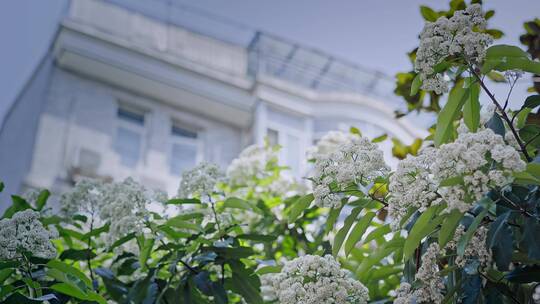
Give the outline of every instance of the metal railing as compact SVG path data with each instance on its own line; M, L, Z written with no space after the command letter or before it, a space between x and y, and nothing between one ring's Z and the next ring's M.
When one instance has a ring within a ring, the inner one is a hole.
M197 8L180 3L174 0L102 0L165 23L181 27L196 33L246 48L249 54L248 73L252 78L261 75L270 76L287 81L299 86L322 92L331 92L354 93L375 97L397 109L401 109L405 104L393 94L394 84L394 79L379 71L369 69L347 61L329 55L321 51L306 47L284 39L255 29L230 19L219 16Z

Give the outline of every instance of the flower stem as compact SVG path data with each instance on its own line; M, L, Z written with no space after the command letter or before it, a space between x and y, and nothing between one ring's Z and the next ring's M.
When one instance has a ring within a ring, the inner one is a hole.
M471 72L479 82L480 85L492 101L497 108L501 113L502 118L507 122L508 126L513 134L519 146L521 151L529 163L533 160L527 151L525 144L524 144L514 126L511 119L508 116L501 104L497 101L495 97L487 87L481 78L472 65L469 64L469 68Z

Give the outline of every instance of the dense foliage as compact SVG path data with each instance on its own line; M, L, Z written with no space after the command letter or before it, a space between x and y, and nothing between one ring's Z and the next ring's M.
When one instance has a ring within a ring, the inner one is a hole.
M387 165L376 143L387 138L366 139L356 127L350 133L330 132L306 156L313 165L306 185L289 177L287 168L279 166L278 147L249 147L223 172L215 165L203 163L183 174L177 195L171 198L160 192L148 189L131 179L114 183L85 179L77 181L72 190L61 195L54 205L47 190L12 196L12 204L0 219L0 298L3 303L225 303L529 303L540 298L540 143L540 126L529 119L540 106L540 95L530 95L518 110L509 110L508 99L500 100L491 93L487 79L501 77L512 87L523 73L540 74L540 63L515 46L490 44L501 32L486 29L486 21L494 12L484 12L476 2L466 7L464 1L453 1L449 12L437 12L422 6L422 13L428 21L420 36L420 44L414 55L415 69L402 95L417 97L431 95L430 108L438 111L438 119L429 137L394 151L401 160L394 170ZM440 96L448 96L445 105L439 105Z

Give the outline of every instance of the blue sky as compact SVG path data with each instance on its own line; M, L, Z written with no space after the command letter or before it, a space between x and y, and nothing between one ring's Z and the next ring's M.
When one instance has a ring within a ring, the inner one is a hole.
M392 75L399 71L410 70L410 65L405 53L418 44L417 36L423 26L423 22L418 9L419 5L426 4L437 9L447 8L447 1L439 0L277 0L268 1L260 0L174 0L239 22L253 28L257 28L324 51L370 68L378 69ZM66 7L67 0L5 0L0 3L0 36L2 43L0 50L0 121L10 101L15 97L29 77L46 50L56 30L59 17ZM540 0L486 0L484 6L489 9L496 9L496 14L491 21L494 26L505 31L506 35L500 42L518 44L518 37L523 31L522 22L540 16Z

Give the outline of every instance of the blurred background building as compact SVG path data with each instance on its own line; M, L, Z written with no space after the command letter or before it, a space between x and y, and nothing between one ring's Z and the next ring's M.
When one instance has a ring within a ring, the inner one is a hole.
M216 163L224 167L249 144L263 144L265 137L272 144L282 144L281 159L298 178L306 172L305 153L324 133L333 130L347 130L352 126L358 127L365 136L376 137L386 133L407 143L426 134L405 118L395 120L394 111L404 105L393 94L393 79L380 72L363 68L325 53L269 34L244 27L165 0L71 0L63 15L50 49L23 90L9 106L0 129L0 179L6 183L6 193L19 193L28 188L46 188L61 192L82 176L112 180L132 176L150 188L161 188L173 194L177 187L181 173L202 160ZM390 156L390 144L382 143L385 152Z

